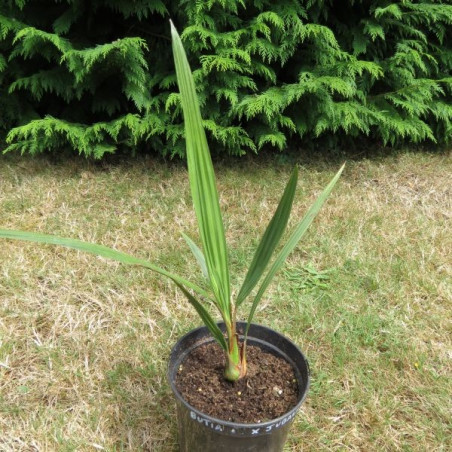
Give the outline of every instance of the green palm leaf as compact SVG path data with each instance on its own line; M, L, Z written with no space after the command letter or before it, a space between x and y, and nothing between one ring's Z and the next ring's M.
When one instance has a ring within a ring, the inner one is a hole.
M260 300L263 294L275 275L307 230L325 202L338 180L346 164L344 164L319 196L290 236L287 242L279 253L263 281L254 299L248 318L248 322L245 334L245 338L248 332L249 326L254 316L255 311Z
M260 242L241 288L237 297L236 305L239 306L249 294L258 282L268 263L286 228L290 214L297 184L298 172L298 168L295 167L285 189L279 204Z
M213 336L218 342L223 349L223 350L227 351L228 349L224 336L222 332L216 323L201 303L180 284L176 283L176 284L185 295L197 312L206 326Z
M177 79L180 92L185 125L187 159L190 185L195 212L197 217L201 240L206 260L206 264L212 289L223 312L226 322L231 322L231 311L229 273L227 253L225 237L213 167L205 133L203 128L200 110L193 79L181 40L173 24L171 23L172 40Z
M42 243L62 246L92 254L117 261L129 265L135 265L144 267L154 271L171 279L177 284L181 284L193 290L202 296L211 299L210 295L202 288L179 276L169 272L145 260L136 258L130 255L102 245L94 244L75 239L58 237L58 236L44 234L31 232L10 230L0 229L0 238L29 241L37 243Z
M205 278L208 278L208 272L204 255L202 251L190 237L183 233L182 234L182 235L196 259L200 267L202 273Z

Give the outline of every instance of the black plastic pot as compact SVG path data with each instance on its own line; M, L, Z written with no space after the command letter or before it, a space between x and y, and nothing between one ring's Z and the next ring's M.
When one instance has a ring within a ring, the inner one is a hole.
M180 452L275 452L282 451L291 424L307 394L310 379L308 363L303 354L295 344L285 337L269 328L263 326L252 324L249 331L248 343L262 348L284 358L293 365L298 382L299 392L297 404L284 415L274 420L257 424L246 424L229 422L214 418L204 414L187 403L178 391L175 384L177 372L185 357L195 348L203 344L214 340L206 328L201 327L190 332L179 340L173 348L170 357L168 373L169 382L176 399ZM237 323L238 331L245 329L245 323ZM220 328L224 329L224 324L219 324Z

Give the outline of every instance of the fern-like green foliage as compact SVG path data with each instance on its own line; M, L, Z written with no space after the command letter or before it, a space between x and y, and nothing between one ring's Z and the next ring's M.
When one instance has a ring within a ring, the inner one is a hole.
M7 135L8 151L33 153L69 148L83 155L98 158L122 148L131 152L150 149L169 156L184 156L182 116L171 53L169 22L170 16L180 30L192 66L207 132L214 151L239 155L268 147L283 150L298 140L310 143L325 139L339 145L349 138L364 137L386 144L429 141L440 144L450 142L452 135L452 6L449 1L429 0L390 2L386 0L350 0L339 2L328 0L212 0L202 1L122 0L86 2L81 0L8 0L0 4L0 134Z

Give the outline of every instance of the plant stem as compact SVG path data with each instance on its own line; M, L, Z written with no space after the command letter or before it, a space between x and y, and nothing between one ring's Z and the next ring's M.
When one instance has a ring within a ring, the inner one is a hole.
M246 365L245 348L245 344L240 344L238 335L236 331L236 326L234 321L233 324L230 328L227 328L228 340L228 351L226 355L227 362L224 375L227 380L233 382L238 380L246 375L247 366Z

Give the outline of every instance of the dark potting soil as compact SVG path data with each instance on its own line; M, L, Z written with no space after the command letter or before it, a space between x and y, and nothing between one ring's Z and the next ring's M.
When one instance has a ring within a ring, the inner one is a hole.
M198 347L184 360L177 373L176 382L177 389L188 403L204 413L213 417L232 422L245 423L258 423L268 421L283 415L296 405L298 396L298 386L293 368L287 361L264 350L257 346L247 345L247 375L239 381L232 383L225 380L223 375L225 363L224 351L213 341Z

